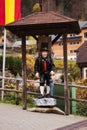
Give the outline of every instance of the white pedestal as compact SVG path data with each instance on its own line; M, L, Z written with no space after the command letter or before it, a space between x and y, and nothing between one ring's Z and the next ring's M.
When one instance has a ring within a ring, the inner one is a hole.
M34 104L37 106L44 107L51 106L49 107L54 106L56 105L56 99L52 98L42 98L40 99L36 98L34 100Z

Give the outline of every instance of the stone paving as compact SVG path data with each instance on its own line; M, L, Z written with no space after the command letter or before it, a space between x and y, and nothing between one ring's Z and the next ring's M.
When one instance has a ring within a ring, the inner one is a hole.
M78 116L70 115L68 116L56 114L39 113L34 112L30 112L27 110L22 110L22 107L14 105L0 103L0 130L57 130L59 128L76 123L80 121L85 121L87 118ZM83 128L78 130L80 130L87 130L86 128L87 128L86 126L85 129Z
M58 130L87 130L87 119L76 123L70 124L72 125L67 125L67 126L60 128L55 129Z

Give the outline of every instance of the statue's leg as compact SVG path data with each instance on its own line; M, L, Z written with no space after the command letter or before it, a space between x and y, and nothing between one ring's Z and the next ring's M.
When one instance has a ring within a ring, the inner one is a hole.
M46 95L50 94L50 86L47 86L47 88Z
M45 74L40 75L40 95L41 93L40 98L43 98L44 96L44 88L45 90L44 86L45 82L44 75Z
M49 79L50 77L48 73L46 76L46 97L49 97L50 95L50 83Z
M50 95L53 96L54 88L54 84L53 79L50 79Z
M40 86L40 92L43 97L44 95L44 86Z

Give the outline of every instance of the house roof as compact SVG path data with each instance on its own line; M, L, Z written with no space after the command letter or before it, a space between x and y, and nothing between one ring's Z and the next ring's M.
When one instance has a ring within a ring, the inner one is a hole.
M9 24L5 26L8 29L12 32L17 35L27 35L25 36L32 35L36 35L51 34L66 33L77 33L77 35L80 31L80 28L77 20L72 19L63 15L61 15L57 12L49 11L51 12L36 12L29 15L19 20Z
M36 44L36 40L26 40L26 45L32 45ZM17 41L13 43L12 47L20 47L22 43L20 42L22 41Z
M87 28L87 21L81 21L80 20L79 25L81 29L83 28Z
M87 43L86 41L83 45L78 48L77 53L77 64L82 63L87 63Z

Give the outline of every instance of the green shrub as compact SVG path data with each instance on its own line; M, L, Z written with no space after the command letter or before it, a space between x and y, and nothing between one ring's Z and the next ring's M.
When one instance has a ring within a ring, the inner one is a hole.
M71 82L75 82L75 80L79 79L81 75L80 74L80 70L76 63L76 61L73 61L69 60L68 63L68 81ZM64 68L63 61L63 60L54 59L54 65L55 63L56 70L62 70L62 72ZM63 72L61 77L60 77L63 82L64 80L64 74Z
M11 104L15 104L15 94L14 93L6 92L4 96L4 98L3 102L6 103Z
M6 70L10 70L11 73L16 76L18 72L21 76L22 68L22 59L20 57L16 57L8 56L6 58L6 66L4 66L8 69ZM0 58L0 66L2 72L2 67L3 59L1 55Z
M16 76L18 72L21 76L22 68L22 59L18 57L16 57L8 56L10 57L6 57L6 67L9 71L10 69L10 72Z
M10 71L10 73L14 75L15 77L18 73L21 77L22 73L22 58L18 56L16 57L11 56L7 56L6 59L6 67L5 68ZM34 76L34 58L32 56L28 55L26 55L26 59L27 71L26 71L28 79L29 78L33 78ZM2 60L3 62L2 57L1 55L0 60L0 66L2 72Z
M87 117L87 103L77 103L77 112L76 112L78 115L85 116Z
M1 102L9 104L16 104L16 100L16 95L13 93L10 94L10 92L6 92L4 96L4 100L2 101L0 101ZM34 107L35 106L33 102L34 96L27 95L27 106L30 107ZM20 94L19 93L18 100L17 104L18 102L17 106L18 105L22 106L23 104L22 98L22 94Z
M87 116L87 103L82 103L84 102L80 103L77 103L77 114L85 116ZM77 99L86 99L87 101L87 89L83 88L77 88L76 91L76 95ZM79 80L79 84L78 82L77 84L85 86L87 86L87 79L83 80Z
M33 98L34 100L34 96L32 96L28 95L27 98L27 106L30 107L34 107L35 106L34 103Z

